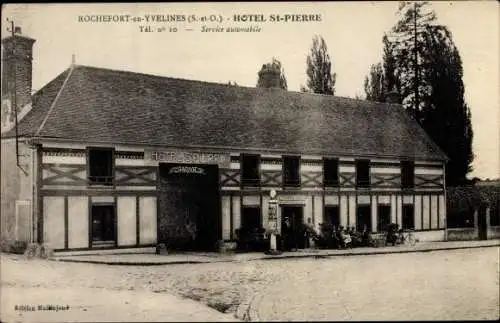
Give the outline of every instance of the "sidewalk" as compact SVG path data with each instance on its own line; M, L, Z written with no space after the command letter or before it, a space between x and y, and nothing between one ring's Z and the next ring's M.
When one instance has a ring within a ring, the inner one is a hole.
M38 287L26 287L2 285L2 298L0 316L0 321L6 322L138 322L195 321L199 322L238 321L232 314L223 314L196 301L181 298L168 294L138 291L117 291L93 288L78 288L58 289ZM51 310L47 306L57 307Z
M269 260L299 258L319 258L338 256L369 255L397 253L424 252L471 248L489 247L500 246L500 240L486 240L482 241L459 241L437 242L424 242L418 243L414 246L391 246L374 248L372 247L360 247L351 249L339 250L305 249L294 252L284 252L279 255L267 255L263 253L251 252L253 253L185 253L179 254L157 255L153 253L147 254L130 254L96 255L62 256L55 256L52 260L58 261L90 263L114 265L137 265L146 266L176 264L227 262L239 262L261 260Z

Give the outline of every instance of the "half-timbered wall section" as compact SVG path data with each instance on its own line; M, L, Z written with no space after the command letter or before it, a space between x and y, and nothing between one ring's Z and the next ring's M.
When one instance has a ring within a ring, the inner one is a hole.
M261 153L260 158L260 185L244 186L241 179L240 154L232 153L230 167L220 169L220 180L222 195L223 236L225 240L235 239L237 229L241 226L240 219L244 206L260 207L263 227L267 227L269 222L268 217L269 193L272 188L278 192L279 206L293 205L303 207L304 222L310 221L318 230L320 223L327 221L324 208L339 207L339 221L342 226L356 227L358 215L363 206L370 211L371 225L369 231L377 232L377 225L380 220L378 214L379 206L386 206L390 213L390 221L402 227L415 229L420 240L443 240L446 214L444 188L444 170L442 162L415 161L414 165L413 186L408 188L402 188L402 169L401 160L374 158L369 161L369 187L357 187L356 178L356 158L346 157L335 157L338 161L338 185L324 185L324 165L322 156L302 155L300 165L300 175L301 183L299 187L287 187L283 185L283 155ZM281 208L278 208L278 219L280 219Z
M192 152L175 150L181 153L186 163L200 163L201 158L218 158L222 238L227 242L234 241L241 224L244 207L259 208L261 217L258 222L265 228L269 227L268 209L271 189L278 192L277 226L280 230L282 206L302 207L303 222L310 222L319 230L320 223L328 221L325 209L338 208L338 223L343 226L356 227L362 216L369 217L369 230L375 233L380 226L379 222L388 220L401 226L415 229L421 240L444 240L445 218L444 175L442 162L415 161L414 166L413 187L402 188L402 173L400 160L373 158L369 160L369 186L357 187L357 159L352 157L300 155L299 174L300 185L287 186L284 182L284 155L265 153L257 154L259 179L250 183L243 181L242 162L243 155L237 152ZM157 199L158 166L162 158L174 158L168 151L162 153L147 149L115 146L109 147L113 157L113 168L112 181L102 185L89 181L89 147L82 145L44 144L39 152L38 200L36 205L39 209L38 225L43 228L40 238L57 250L79 250L99 248L121 248L151 246L156 243L158 210ZM97 221L114 221L114 231L100 238L93 236ZM325 181L324 163L326 158L334 159L338 169L329 171L329 176L336 176ZM109 214L96 220L97 213ZM378 215L379 210L386 213L382 216Z
M43 145L39 153L41 157L39 185L39 204L42 211L39 215L39 224L43 227L41 239L57 250L84 250L98 247L121 248L153 246L156 242L156 185L157 167L146 165L144 161L144 150L138 150L116 147L114 151L114 178L111 185L94 185L89 180L89 171L87 147L80 145L65 146L64 145ZM114 236L112 241L97 241L92 235L94 218L100 207L111 211L111 220L114 226Z

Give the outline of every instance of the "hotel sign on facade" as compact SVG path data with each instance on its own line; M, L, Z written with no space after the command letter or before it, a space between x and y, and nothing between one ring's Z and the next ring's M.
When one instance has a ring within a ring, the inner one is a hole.
M196 164L217 164L221 168L230 168L230 154L212 153L198 152L176 151L145 151L145 162L154 164L163 163L173 163Z

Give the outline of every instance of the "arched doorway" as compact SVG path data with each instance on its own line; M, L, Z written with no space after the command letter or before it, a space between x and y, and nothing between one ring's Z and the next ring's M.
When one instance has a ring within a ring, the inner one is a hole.
M158 243L165 243L168 249L215 251L217 242L221 236L219 176L218 165L201 165L183 164L161 163L159 167L159 182Z

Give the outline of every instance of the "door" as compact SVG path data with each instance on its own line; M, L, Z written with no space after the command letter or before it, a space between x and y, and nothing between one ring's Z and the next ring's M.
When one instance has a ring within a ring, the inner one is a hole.
M478 235L479 240L486 240L487 238L487 231L486 206L483 205L479 208L478 213L478 231L479 237Z
M110 243L114 244L116 241L116 230L115 205L92 205L92 230L91 235L93 244L106 243L110 244Z
M303 221L303 206L282 206L281 228L282 228L281 232L284 244L284 250L301 249L305 248L304 226Z

